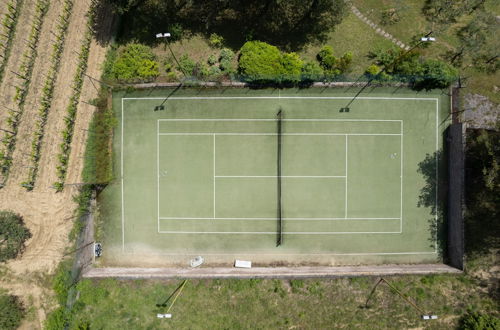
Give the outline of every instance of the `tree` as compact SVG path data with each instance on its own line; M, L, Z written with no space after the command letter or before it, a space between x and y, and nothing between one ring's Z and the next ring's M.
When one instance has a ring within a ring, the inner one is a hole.
M498 49L500 49L500 42L498 36L500 33L500 25L493 14L482 11L476 13L467 25L458 30L457 35L460 41L460 46L458 51L456 51L457 57L460 56L461 61L465 57L472 63L477 70L489 73L493 73L497 71L500 65L498 53Z
M442 61L433 59L429 59L424 61L420 67L416 69L413 73L415 75L414 88L418 90L419 89L440 89L448 87L452 83L457 79L458 75L458 70L446 63Z
M240 51L240 56L238 66L239 73L245 76L249 81L258 82L271 82L276 80L279 75L283 72L281 59L282 55L279 49L276 47L260 41L249 41L244 44Z
M24 309L21 303L17 297L12 295L4 294L0 294L0 329L10 330L11 329L13 330L18 328L24 316Z
M476 10L484 5L485 0L426 0L425 4L422 10L423 13L429 21L442 24L456 23L457 19L466 14L470 14Z
M462 317L460 324L460 329L465 330L494 330L500 328L500 319L488 314L484 314L477 312L470 312Z
M137 39L142 41L155 42L154 31L162 32L167 27L175 23L181 24L185 29L195 33L202 33L208 36L215 33L224 38L227 44L237 49L247 40L261 40L276 45L288 51L298 49L310 42L326 40L329 34L341 21L347 13L347 6L343 0L254 0L250 1L244 0L183 0L146 0L142 1L132 0L110 0L114 5L117 11L124 14L123 21L122 38L129 40Z
M0 262L3 262L9 259L16 258L24 249L24 244L27 239L31 237L31 234L24 224L22 217L12 212L0 211Z
M285 53L281 55L282 77L283 75L282 81L285 83L296 83L300 81L303 64L302 60L297 53Z
M155 79L159 74L159 65L150 47L140 44L132 43L127 45L122 49L119 52L111 69L111 75L116 79L120 81L150 81Z
M324 71L326 75L338 75L346 72L352 60L352 53L348 52L339 58L334 55L332 46L323 46L317 55L317 59L320 65Z

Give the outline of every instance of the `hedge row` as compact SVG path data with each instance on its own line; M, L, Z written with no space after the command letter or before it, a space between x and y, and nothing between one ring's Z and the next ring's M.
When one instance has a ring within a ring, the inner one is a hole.
M2 81L4 72L7 65L8 60L16 31L16 27L23 3L23 0L10 0L7 4L7 11L4 15L2 23L3 30L1 34L4 40L0 44L2 44L2 54L0 54L0 82Z
M35 128L31 145L31 151L30 155L31 165L27 180L20 184L28 190L33 189L38 171L38 167L40 158L40 154L45 125L47 120L49 110L52 102L57 73L59 70L61 58L64 48L64 43L73 6L73 0L64 0L62 12L59 16L55 36L55 40L50 58L51 64L42 92L42 97L38 111L39 118L35 124Z
M17 111L9 111L9 115L7 121L10 133L6 132L2 140L5 150L0 153L0 172L3 177L3 182L7 178L12 162L12 156L15 146L19 121L24 108L24 103L29 89L33 68L37 54L37 46L41 31L41 27L43 23L44 17L48 10L50 2L46 0L38 0L35 5L35 12L32 20L31 31L28 37L28 49L22 55L23 59L17 74L21 77L22 81L21 86L15 86L16 92L13 100L17 107ZM0 183L1 188L4 183Z
M95 11L95 6L93 2L87 16L87 28L81 46L78 59L78 66L73 81L73 92L70 98L70 102L66 110L67 114L64 119L65 123L65 127L61 134L63 142L60 145L60 151L57 156L59 163L56 167L56 171L58 179L53 185L57 192L59 192L63 190L66 177L71 149L71 143L74 131L74 125L77 113L77 109L84 80L84 75L87 69L90 47L93 35L93 27Z

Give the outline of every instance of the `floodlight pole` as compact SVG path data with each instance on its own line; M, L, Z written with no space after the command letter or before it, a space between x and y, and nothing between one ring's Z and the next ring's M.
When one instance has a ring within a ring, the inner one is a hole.
M382 282L386 284L404 300L409 304L421 314L422 319L426 320L437 319L437 315L429 315L427 314L413 302L406 297L396 288L386 280L385 279L381 277L379 281L376 284L370 293L367 299L365 304L365 308L368 308L368 303L369 301L372 297L376 289Z
M187 76L177 59L174 53L171 48L170 44L168 40L171 36L171 34L167 32L168 33L160 33L156 34L156 38L159 39L164 38L166 42L167 47L168 47L171 54L179 68L185 77L187 77Z
M408 50L400 55L392 62L388 65L383 68L380 72L376 74L376 77L380 75L385 72L388 68L392 66L401 58L425 42L431 42L436 40L432 37L428 37L434 32L430 30L430 32L420 39L421 40ZM368 81L358 92L348 103L345 107L345 108L349 108L349 107L354 101L370 84L374 79L375 81L375 77L368 80Z

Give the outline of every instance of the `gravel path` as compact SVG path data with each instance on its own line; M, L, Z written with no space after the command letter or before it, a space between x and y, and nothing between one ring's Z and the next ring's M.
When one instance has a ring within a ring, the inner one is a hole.
M403 49L408 50L410 49L410 47L399 40L397 39L389 33L384 30L360 12L359 9L350 3L350 1L346 0L346 3L351 6L350 7L352 12L361 20L375 30L375 32L389 40L395 44L399 47Z

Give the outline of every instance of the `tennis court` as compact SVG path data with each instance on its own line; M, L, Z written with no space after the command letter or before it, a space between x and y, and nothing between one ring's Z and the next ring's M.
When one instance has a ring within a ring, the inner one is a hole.
M432 181L439 182L438 155L443 143L442 135L447 126L448 98L438 93L419 93L378 88L358 96L350 105L348 112L339 110L351 101L356 92L343 89L273 90L223 89L184 89L114 94L114 109L119 121L114 142L116 182L107 187L100 198L105 219L105 244L110 250L110 259L126 262L135 256L163 256L166 262L178 262L194 255L201 255L216 263L242 257L265 263L344 263L415 262L438 261L437 236L433 228L439 219L433 209L439 205L437 189L432 205L422 206L419 202L422 192L429 183L419 170L420 163L429 158L436 160Z

